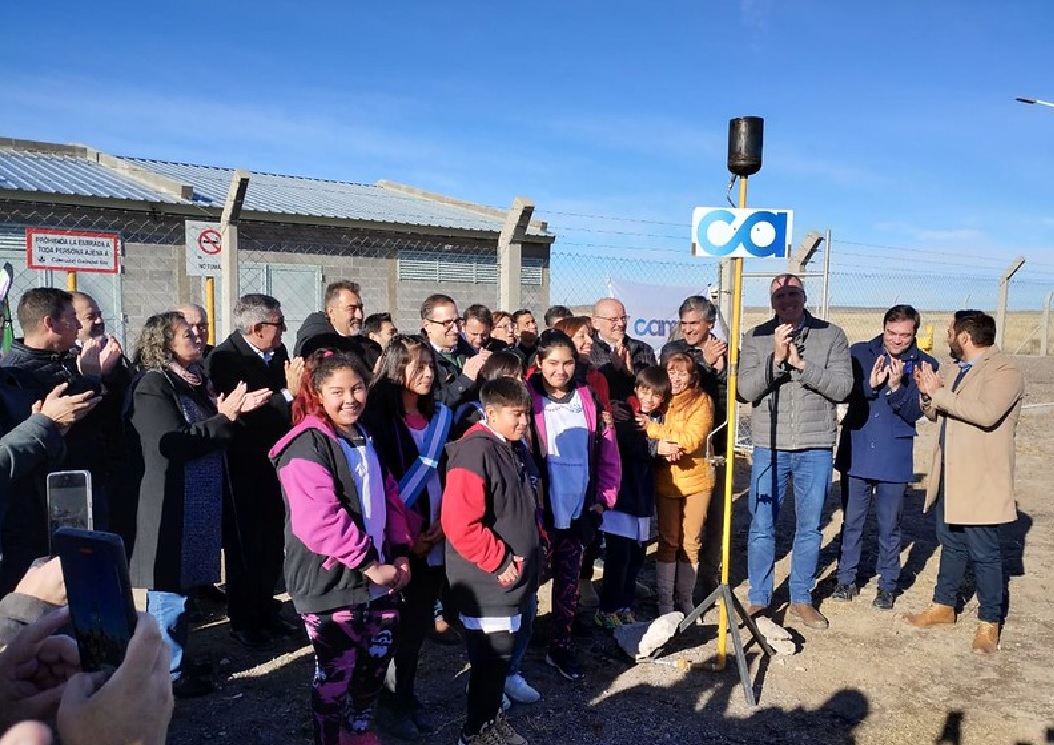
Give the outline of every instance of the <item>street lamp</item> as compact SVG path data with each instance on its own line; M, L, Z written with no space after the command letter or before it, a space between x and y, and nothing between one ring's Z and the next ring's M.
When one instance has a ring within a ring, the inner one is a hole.
M1047 101L1033 98L1017 97L1015 100L1018 102L1026 104L1032 104L1044 106L1054 108L1054 102Z

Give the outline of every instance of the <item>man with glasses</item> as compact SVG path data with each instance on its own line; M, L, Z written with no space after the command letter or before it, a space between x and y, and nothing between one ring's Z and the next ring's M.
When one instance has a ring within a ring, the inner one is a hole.
M280 617L280 604L272 597L283 568L284 534L284 505L277 475L268 458L268 451L291 428L291 402L299 387L303 366L302 357L290 361L281 337L287 326L277 299L260 293L242 296L233 309L234 332L211 352L206 361L206 374L217 394L227 395L243 381L250 391L268 388L273 392L267 404L240 417L243 425L226 450L231 492L230 503L225 505L225 568L230 625L233 638L248 649L270 648L273 636L290 637L301 628Z
M695 361L699 376L700 388L710 396L714 406L713 425L715 432L711 440L714 455L723 456L727 453L727 434L726 430L715 431L726 421L727 393L727 343L714 335L713 330L717 322L717 307L706 297L696 295L685 298L678 310L680 338L666 344L661 350L660 361L663 366L673 353L685 353ZM718 586L720 576L725 474L724 465L715 468L715 492L709 502L703 529L702 548L698 570L701 577L705 596Z
M843 527L836 587L831 596L832 600L851 601L858 595L857 572L861 556L864 529L871 502L875 502L879 533L876 571L880 581L872 606L881 610L892 610L900 571L901 524L904 496L907 486L914 478L913 447L917 422L923 415L919 391L913 372L925 363L937 369L938 361L916 348L915 339L920 323L920 314L911 305L896 305L886 311L883 320L883 333L871 340L854 344L851 348L854 384L842 430L836 460L843 500Z
M820 519L831 481L836 427L835 406L849 396L854 381L847 337L839 326L814 317L805 308L806 296L801 279L793 274L780 274L769 284L774 318L748 331L742 342L739 393L752 407L751 431L754 442L749 500L751 522L748 537L749 614L765 613L773 599L776 525L789 480L793 480L796 523L789 583L790 613L812 629L828 629L828 620L813 606L812 597L821 541Z
M595 303L592 314L593 344L589 360L607 379L614 409L622 408L616 402L624 402L634 393L635 374L643 369L658 364L651 346L626 334L628 319L624 305L616 298L603 298Z
M424 300L420 312L423 332L435 351L438 377L437 400L453 410L474 397L474 385L480 369L491 353L485 350L478 352L460 335L460 319L455 301L450 296L435 293Z

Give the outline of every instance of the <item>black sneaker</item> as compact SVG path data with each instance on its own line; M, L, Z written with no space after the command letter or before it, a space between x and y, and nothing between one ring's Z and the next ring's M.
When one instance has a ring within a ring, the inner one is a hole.
M574 652L569 648L551 648L546 657L546 662L557 670L561 675L570 680L577 680L583 678L583 671Z
M838 584L830 596L830 599L838 601L851 602L859 593L859 588L854 584Z
M438 724L430 711L415 695L408 707L411 718L421 734L428 734L434 732L438 729Z
M879 588L877 591L876 596L872 604L876 608L882 610L890 610L893 608L895 600L895 596L893 592Z
M389 697L381 697L375 712L375 718L377 725L387 733L398 739L408 741L415 741L421 739L422 733L414 720L413 713L409 707L400 704Z

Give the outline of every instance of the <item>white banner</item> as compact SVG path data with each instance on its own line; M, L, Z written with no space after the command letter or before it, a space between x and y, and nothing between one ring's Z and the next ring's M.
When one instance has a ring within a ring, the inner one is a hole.
M710 287L681 287L638 283L630 281L609 279L607 283L610 295L620 300L625 307L628 318L627 325L627 334L652 346L657 356L664 344L668 342L678 323L678 309L683 300L695 294L711 299ZM713 330L714 335L727 340L725 325L719 314L718 321Z

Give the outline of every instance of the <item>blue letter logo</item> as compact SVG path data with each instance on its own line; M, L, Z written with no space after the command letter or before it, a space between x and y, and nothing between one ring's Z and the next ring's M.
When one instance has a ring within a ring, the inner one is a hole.
M791 240L792 210L729 209L719 208L696 208L693 214L693 254L697 256L760 258L786 258Z

